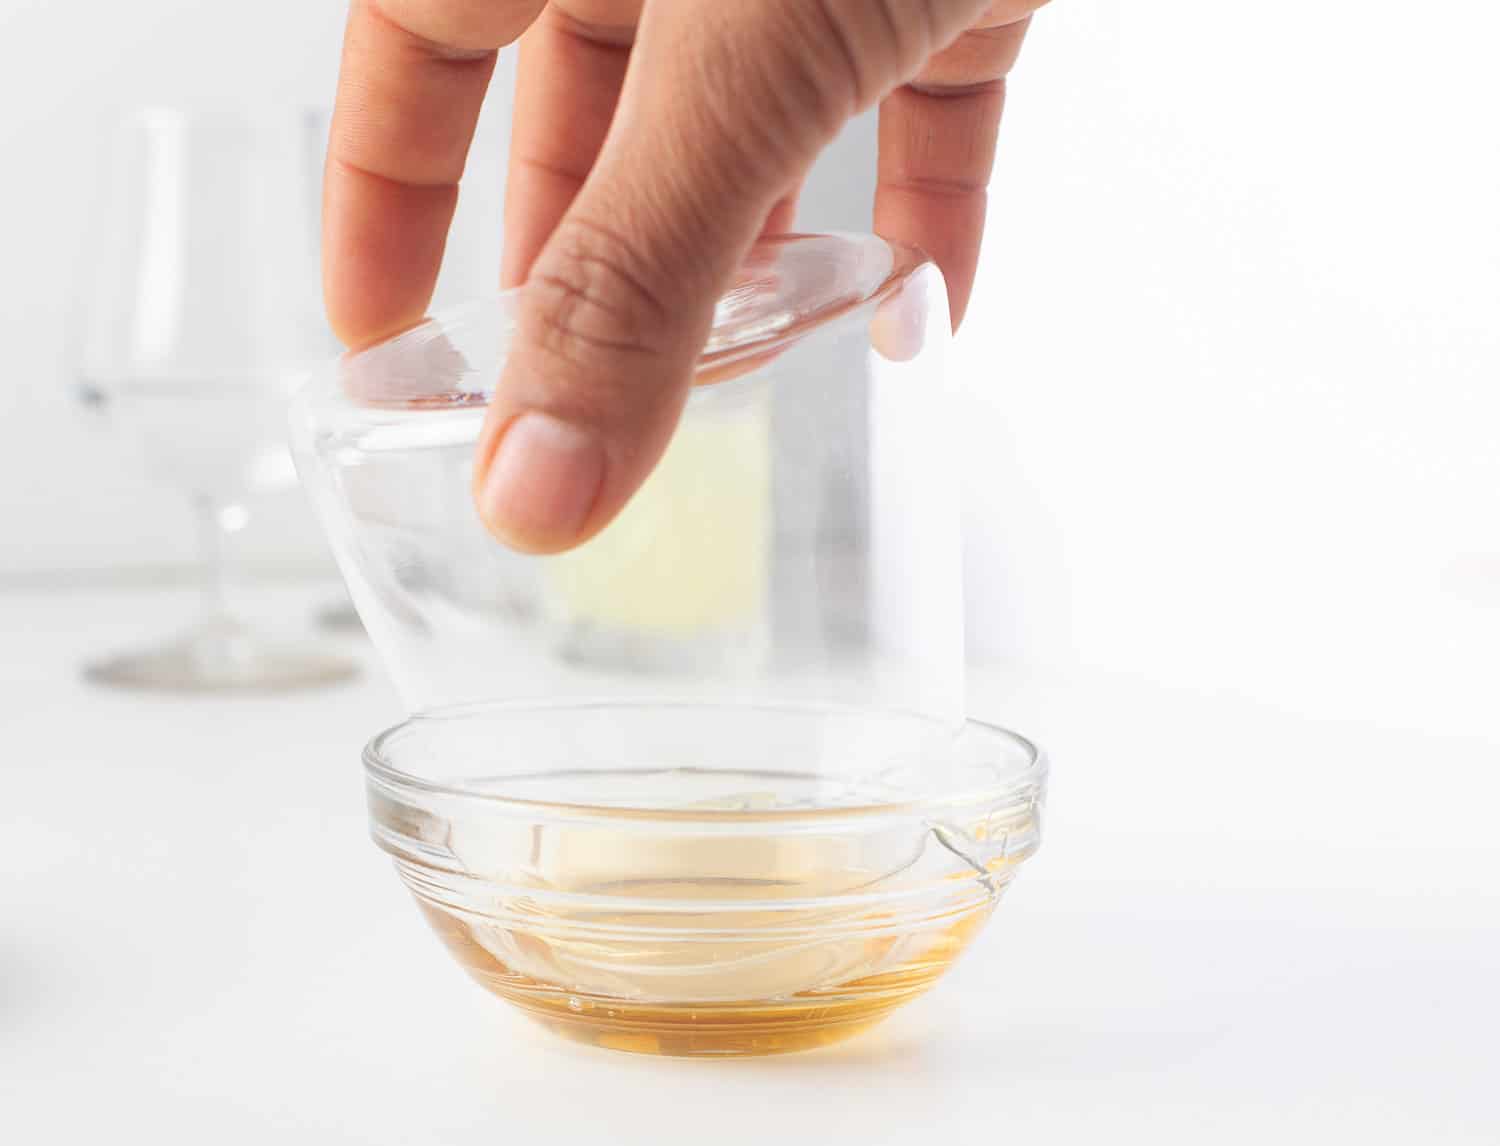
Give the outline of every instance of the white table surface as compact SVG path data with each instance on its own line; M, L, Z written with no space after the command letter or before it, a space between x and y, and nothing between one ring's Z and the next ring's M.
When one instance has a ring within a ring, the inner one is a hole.
M1369 725L1336 725L1238 702L1098 677L980 676L974 706L1044 740L1055 762L1047 838L982 939L941 986L872 1033L835 1048L776 1059L684 1063L591 1050L556 1041L468 982L424 927L388 864L366 839L358 751L367 735L400 715L375 666L354 685L270 699L185 699L105 692L80 682L85 657L169 630L189 605L184 590L0 593L0 1139L13 1142L361 1143L907 1141L1233 1143L1494 1143L1500 1140L1500 745ZM333 591L325 588L257 590L261 613L296 622Z

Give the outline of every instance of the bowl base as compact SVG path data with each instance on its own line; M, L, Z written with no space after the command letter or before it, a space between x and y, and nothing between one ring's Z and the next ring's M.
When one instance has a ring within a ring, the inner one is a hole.
M925 989L926 985L878 999L858 997L833 1001L813 998L708 1005L676 1004L643 1004L526 997L519 991L491 989L554 1033L575 1042L612 1050L669 1057L751 1057L804 1051L840 1042L878 1024L895 1009Z
M614 1050L674 1057L740 1057L778 1054L812 1049L842 1041L878 1023L898 1007L926 991L955 961L990 914L989 906L964 913L933 934L905 960L882 971L853 978L832 986L777 997L735 1001L681 1001L639 1000L580 992L519 973L478 943L464 922L418 899L419 906L445 944L478 983L552 1031L573 1041Z

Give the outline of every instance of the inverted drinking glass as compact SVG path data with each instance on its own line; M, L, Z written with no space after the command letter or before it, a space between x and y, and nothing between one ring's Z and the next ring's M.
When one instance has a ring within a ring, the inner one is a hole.
M660 465L616 521L578 550L552 557L516 554L486 534L469 499L473 448L511 339L518 294L499 294L436 317L374 348L346 356L305 388L293 409L297 461L365 624L412 716L370 742L364 754L372 830L441 937L477 981L563 1034L606 1047L683 1056L769 1053L821 1045L866 1027L929 986L967 945L1037 843L1046 767L1037 748L1016 734L965 719L956 416L942 367L950 333L943 279L924 256L871 235L810 235L762 240L721 302L683 417Z

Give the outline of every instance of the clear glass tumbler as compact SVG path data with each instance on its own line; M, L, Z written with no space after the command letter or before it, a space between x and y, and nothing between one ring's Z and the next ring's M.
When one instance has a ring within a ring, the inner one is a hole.
M941 275L922 255L869 235L776 237L758 244L720 305L693 393L661 465L616 521L577 551L553 557L515 554L487 536L470 501L471 454L510 340L516 295L500 295L434 318L382 345L346 357L304 389L293 412L297 460L366 626L413 716L369 745L365 757L373 830L442 937L479 982L566 1034L602 1045L668 1054L759 1054L819 1045L864 1027L931 984L968 942L1037 842L1046 765L1022 737L964 719L961 561L955 419L943 368L950 330Z
M347 357L301 393L294 418L302 471L362 616L411 710L475 700L677 694L761 701L814 699L912 709L958 720L963 711L963 606L954 412L943 373L950 327L941 277L930 261L872 236L812 236L769 241L757 247L722 303L693 395L660 466L617 521L578 551L548 558L513 553L487 536L468 498L473 446L511 335L514 295L502 294L441 315L375 348Z

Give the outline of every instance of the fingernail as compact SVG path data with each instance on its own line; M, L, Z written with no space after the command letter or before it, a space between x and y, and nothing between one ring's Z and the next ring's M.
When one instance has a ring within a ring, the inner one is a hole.
M489 527L516 548L533 551L551 551L567 547L577 539L594 507L605 472L605 455L601 444L591 432L541 412L524 412L505 430L480 489L479 510Z

